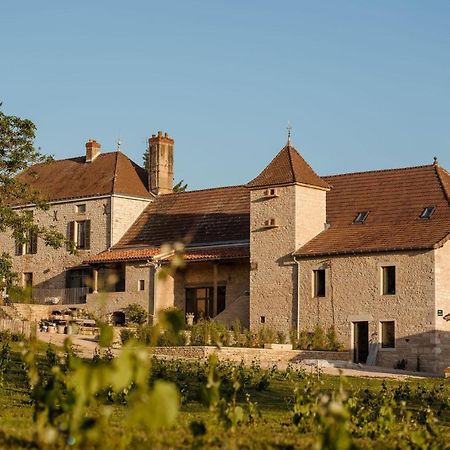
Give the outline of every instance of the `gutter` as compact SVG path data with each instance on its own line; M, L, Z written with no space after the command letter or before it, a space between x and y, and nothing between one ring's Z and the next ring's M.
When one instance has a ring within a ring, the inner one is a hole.
M297 280L296 293L297 299L296 318L296 329L297 339L299 339L300 331L300 262L297 258L295 254L294 256L294 260L296 264L297 268Z

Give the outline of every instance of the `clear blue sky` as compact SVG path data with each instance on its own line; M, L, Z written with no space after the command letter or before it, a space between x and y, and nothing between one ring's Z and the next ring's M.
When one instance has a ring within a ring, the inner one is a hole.
M140 164L148 136L158 130L168 131L175 140L175 177L187 181L190 189L244 183L256 176L286 142L287 120L293 123L293 143L320 175L431 163L435 154L442 165L450 170L450 1L275 1L249 0L157 1L30 1L3 0L0 15L0 39L2 50L0 77L0 99L3 103L3 112L33 119L38 128L36 143L47 153L61 159L82 154L87 138L97 138L105 151L114 149L120 134L123 152Z

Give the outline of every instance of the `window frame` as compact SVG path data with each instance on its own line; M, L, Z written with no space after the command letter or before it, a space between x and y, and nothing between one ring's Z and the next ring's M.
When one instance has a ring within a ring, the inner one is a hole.
M429 220L435 212L436 208L435 206L428 206L424 208L420 216L421 219L425 220Z
M394 320L381 320L379 323L380 340L379 345L380 350L384 351L395 350L396 348L396 321ZM388 334L390 330L385 330L385 325L387 325L388 324L392 326L392 342L388 341L385 345L385 338L384 340L385 332Z
M327 291L326 282L327 278L326 273L326 269L320 268L318 269L314 269L313 272L313 297L316 298L322 298L326 297Z
M32 255L37 253L38 243L38 233L34 230L29 230L26 232L24 232L25 241L21 242L17 239L15 241L15 256ZM26 234L26 239L25 237Z
M370 212L371 211L368 210L364 211L358 211L356 216L354 220L353 219L353 224L363 224L366 220Z
M397 294L397 267L394 265L382 265L381 268L381 292L383 296L392 296ZM389 278L393 276L393 281ZM393 274L391 273L393 269Z
M73 242L77 250L90 250L91 236L91 221L87 219L83 220L78 220L72 221L68 223L68 240ZM82 229L84 229L84 234L81 236L80 234Z

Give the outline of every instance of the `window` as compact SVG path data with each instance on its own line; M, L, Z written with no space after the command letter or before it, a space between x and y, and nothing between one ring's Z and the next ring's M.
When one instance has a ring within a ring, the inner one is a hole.
M37 254L37 240L38 236L35 231L31 230L26 233L26 238L25 242L20 241L16 239L15 248L15 255L18 256L28 254Z
M68 227L69 228L68 237L69 240L75 243L77 249L82 249L86 250L90 249L90 220L85 220L81 221L69 222Z
M266 320L265 316L260 316L260 322L261 324L265 324Z
M313 271L314 275L314 297L325 297L326 291L326 287L325 283L326 279L325 274L325 269L319 269Z
M420 218L424 219L428 219L431 217L435 210L435 207L425 207L420 216Z
M126 275L125 270L125 265L118 263L116 264L110 264L106 266L100 267L98 273L98 292L125 292L125 279Z
M200 287L198 288L186 288L185 292L186 294L186 313L193 313L196 320L203 318L214 317L214 296L213 287ZM220 314L226 307L226 286L218 286L217 291L217 314Z
M76 212L79 213L85 213L86 211L86 204L78 204L80 205L76 205Z
M267 197L276 197L278 196L276 188L269 188L264 191L264 196Z
M395 348L395 322L393 321L384 321L382 322L381 323L381 347L384 348Z
M363 212L358 212L353 222L355 224L362 224L367 219L369 212L370 211L361 211Z
M264 223L264 227L267 228L273 228L278 227L278 223L276 218L269 218L271 219L267 219Z
M382 268L382 281L383 295L394 295L396 292L396 270L395 266L386 266Z
M138 285L138 290L140 291L144 291L145 289L145 280L139 280Z

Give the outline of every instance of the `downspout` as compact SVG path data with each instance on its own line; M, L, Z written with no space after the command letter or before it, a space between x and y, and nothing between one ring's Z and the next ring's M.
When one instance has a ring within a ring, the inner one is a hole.
M299 339L300 333L300 262L296 257L294 254L294 260L296 264L297 270L297 279L296 294L297 298L296 319L296 325L297 339Z
M157 280L158 276L157 269L159 268L160 264L156 262L149 262L150 266L150 281L152 284L152 289L148 291L150 292L149 301L149 309L148 322L150 325L154 324L157 308L156 309L157 289Z

